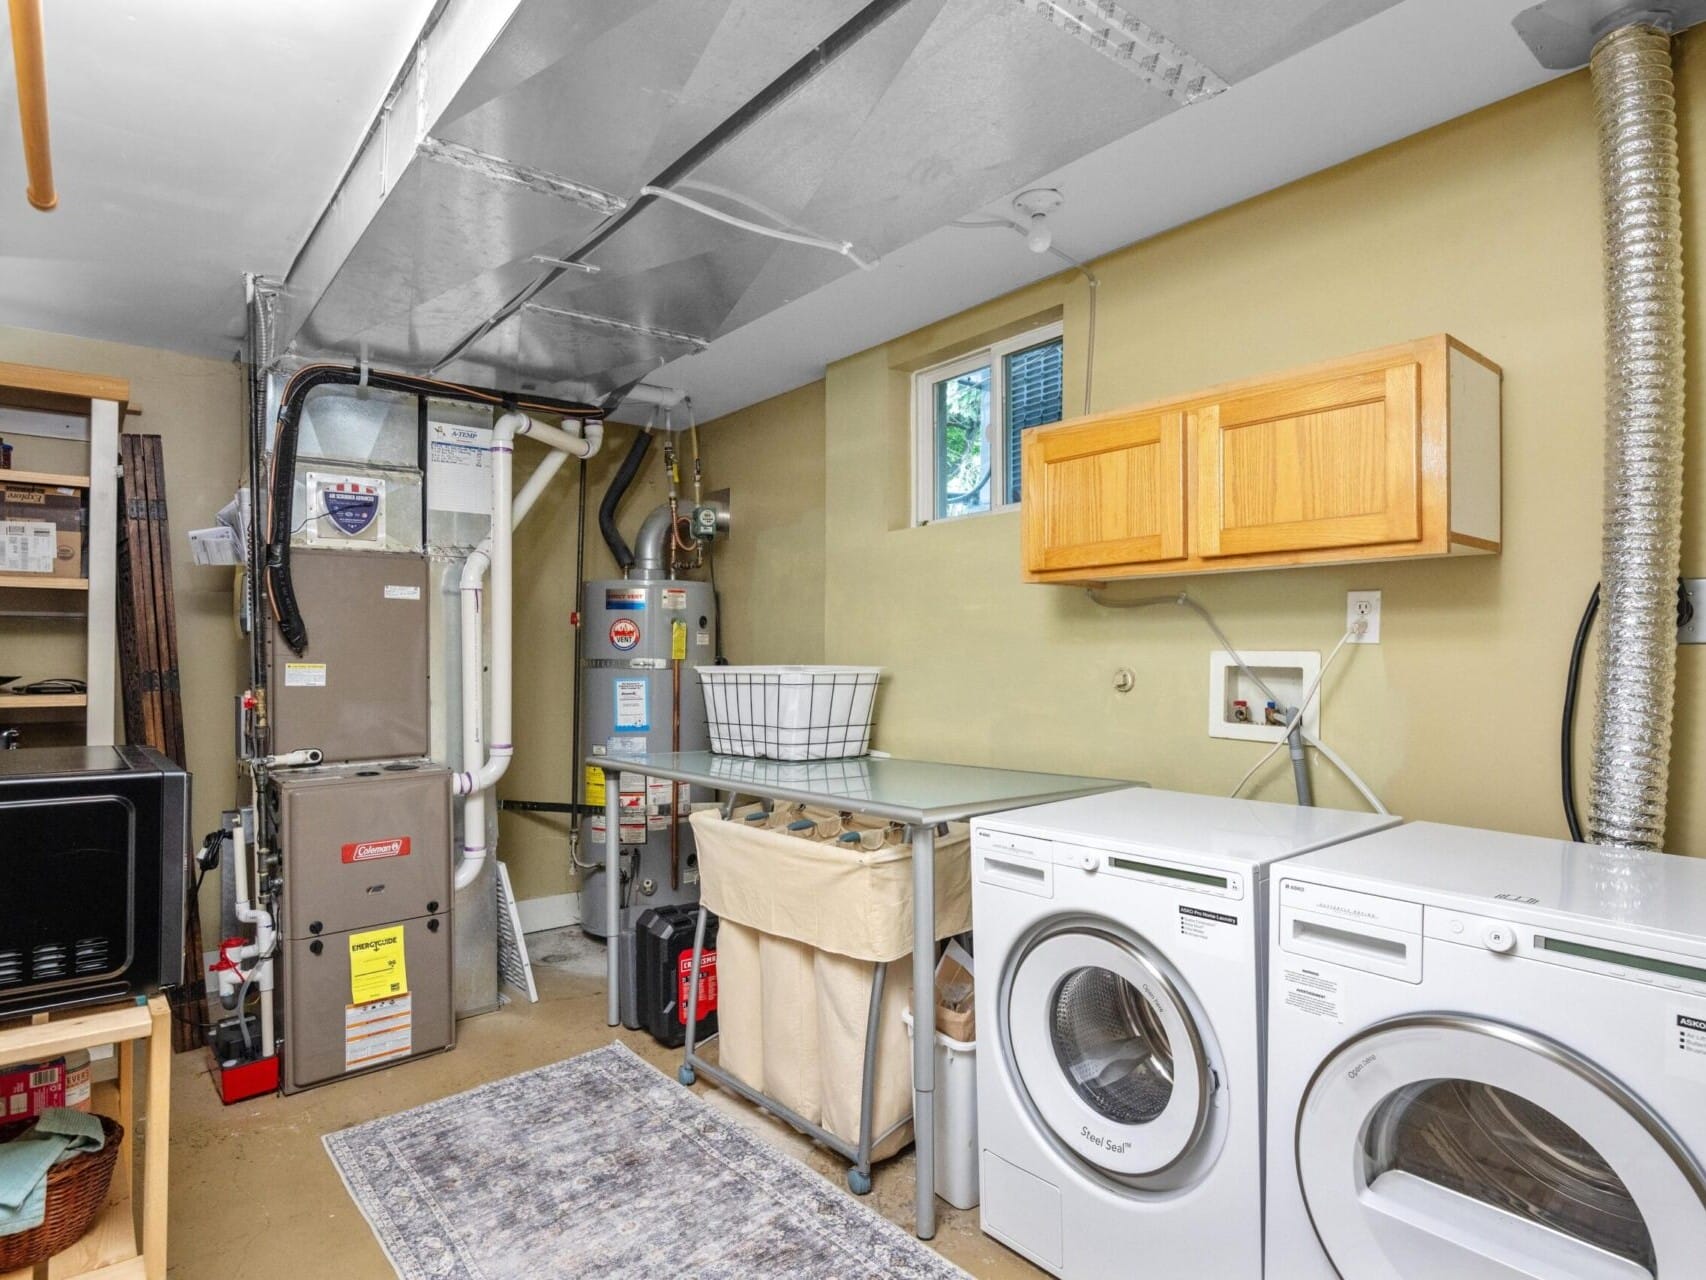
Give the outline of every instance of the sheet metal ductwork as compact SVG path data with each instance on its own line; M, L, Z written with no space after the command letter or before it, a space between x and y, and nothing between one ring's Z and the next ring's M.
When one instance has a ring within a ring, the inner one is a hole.
M1598 122L1604 222L1606 317L1606 456L1598 691L1592 758L1589 835L1596 843L1633 848L1663 847L1674 699L1685 394L1681 203L1670 33L1640 24L1614 30L1596 44L1590 66Z
M1018 189L1088 152L1205 98L1392 5L1396 0L521 0L449 0L419 44L288 278L279 338L293 357L367 357L373 364L580 399L600 398L859 267L846 254L767 238L645 191L659 186L729 216L881 256Z

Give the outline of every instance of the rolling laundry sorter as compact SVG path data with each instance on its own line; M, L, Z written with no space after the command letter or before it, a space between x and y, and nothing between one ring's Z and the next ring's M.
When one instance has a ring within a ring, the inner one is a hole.
M878 757L795 763L719 755L703 751L653 754L622 761L624 771L710 788L724 794L723 813L731 814L741 796L848 811L903 825L911 852L912 988L924 992L933 991L936 929L936 834L939 824L966 821L974 816L1131 785L1110 779L987 768ZM918 1000L913 1051L913 1110L917 1164L915 1233L923 1240L935 1235L935 1008L933 999ZM632 930L634 909L623 911L620 899L620 818L617 792L610 788L606 797L605 892L616 945L608 950L608 1023L619 1025L623 979L620 970L621 943ZM590 755L587 764L609 763Z
M890 966L912 952L911 850L891 824L804 805L750 805L724 817L716 810L700 810L692 818L702 880L701 911L718 915L718 1058L706 1063L694 1036L701 947L692 952L684 1083L701 1074L778 1114L852 1161L847 1182L857 1194L870 1190L870 1164L903 1148L911 1135L912 1101L903 1015L909 1003L907 983L889 980ZM934 845L936 939L964 932L971 926L968 828L960 822L937 828Z

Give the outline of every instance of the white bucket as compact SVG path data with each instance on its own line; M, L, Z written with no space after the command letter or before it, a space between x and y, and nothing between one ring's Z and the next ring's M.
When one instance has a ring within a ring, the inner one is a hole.
M934 1152L936 1193L954 1208L971 1209L979 1204L977 1097L975 1069L976 1042L961 1042L936 1033ZM913 1014L909 1008L902 1014L910 1044L913 1038Z

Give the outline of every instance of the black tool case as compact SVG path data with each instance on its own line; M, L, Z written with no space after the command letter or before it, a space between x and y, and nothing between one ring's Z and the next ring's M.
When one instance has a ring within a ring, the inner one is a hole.
M639 1025L666 1047L680 1047L685 1041L686 1008L694 932L699 908L689 904L646 909L636 924L636 987ZM700 983L699 1015L696 1042L717 1034L716 997L717 985L715 944L718 919L713 915L707 919Z

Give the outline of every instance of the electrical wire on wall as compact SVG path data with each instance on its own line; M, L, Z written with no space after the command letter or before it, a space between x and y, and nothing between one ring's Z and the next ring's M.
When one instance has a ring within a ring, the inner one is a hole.
M1572 644L1567 671L1560 727L1560 784L1563 812L1571 840L1583 842L1586 838L1580 818L1576 795L1575 756L1575 726L1582 672L1587 647L1601 603L1601 585L1596 583L1579 621ZM1687 627L1694 618L1694 607L1684 580L1678 579L1678 627Z
M1088 286L1088 293L1084 385L1081 412L1086 415L1090 412L1096 337L1099 279L1087 265L1063 251L1051 242L1043 251L1063 261L1083 276ZM959 219L950 224L959 229L987 229L1004 228L1025 237L1029 235L1029 229L1020 223L998 216L987 219Z
M1304 712L1319 690L1327 670L1358 629L1354 626L1341 638L1298 707L1293 709L1280 740L1239 782L1232 794L1236 795L1260 767L1289 741L1299 740L1314 748L1339 771L1376 813L1390 813L1373 791L1346 761L1317 737L1301 729ZM1232 643L1208 609L1185 593L1125 600L1108 600L1095 588L1087 588L1086 593L1093 603L1105 608L1116 609L1174 605L1190 609L1203 621L1242 673L1278 706L1280 700ZM1297 766L1294 756L1294 772L1301 804L1310 804L1305 771Z

